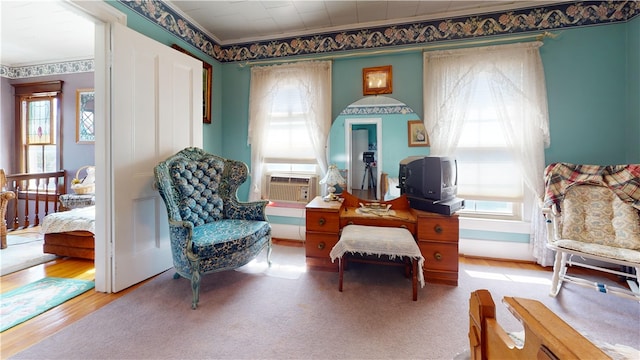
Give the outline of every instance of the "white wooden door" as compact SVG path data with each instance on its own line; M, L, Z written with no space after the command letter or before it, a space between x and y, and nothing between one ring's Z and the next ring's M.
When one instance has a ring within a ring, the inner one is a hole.
M111 198L106 210L111 215L112 277L112 291L117 292L168 269L172 266L166 211L157 191L153 187L153 169L156 164L176 152L188 146L202 147L202 64L199 60L192 58L144 36L120 24L115 24L111 27L112 55L111 86L111 118L110 137L111 147L110 162Z

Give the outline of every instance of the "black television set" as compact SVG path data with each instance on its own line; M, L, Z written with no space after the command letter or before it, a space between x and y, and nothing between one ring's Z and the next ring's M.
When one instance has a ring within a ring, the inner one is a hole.
M449 215L458 210L464 207L464 200L456 197L457 193L458 176L457 171L457 162L454 156L415 156L403 159L400 163L399 176L399 186L402 194L406 194L411 207L421 210L436 212Z
M457 163L455 158L450 156L426 156L422 157L411 157L406 159L401 162L401 172L404 172L404 191L408 197L413 197L426 199L436 201L441 201L448 200L455 197L457 193Z

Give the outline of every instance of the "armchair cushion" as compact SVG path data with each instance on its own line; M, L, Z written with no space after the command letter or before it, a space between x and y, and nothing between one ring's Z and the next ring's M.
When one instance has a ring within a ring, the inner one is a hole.
M640 249L640 218L637 210L625 203L608 188L603 186L589 185L574 185L568 189L565 196L562 217L561 238L570 239L582 242L635 250Z
M193 235L193 253L202 258L220 258L228 254L241 252L249 248L260 239L269 235L270 228L268 222L264 221L234 220L222 220L215 223L211 223L200 226L194 228Z
M221 177L224 167L224 163L219 159L209 157L198 161L195 161L183 158L176 159L169 170L171 178L175 185L180 198L178 206L180 215L183 221L190 221L196 226L219 220L223 218L223 201L219 194L219 185L221 181Z

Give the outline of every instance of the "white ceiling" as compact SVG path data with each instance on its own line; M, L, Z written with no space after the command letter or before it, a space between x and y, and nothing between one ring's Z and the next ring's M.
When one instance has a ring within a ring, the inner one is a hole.
M0 64L10 66L39 64L71 60L94 59L94 26L92 21L63 1L30 1L0 0Z
M447 1L384 1L380 0L370 1L357 0L319 1L302 0L294 1L259 1L255 0L245 1L192 1L174 0L166 3L185 14L218 42L223 45L294 36L403 23L490 12L508 9L521 8L548 3L552 1L463 1L459 0Z
M403 23L537 6L560 1L393 1L330 1L300 0L278 1L237 0L233 1L189 1L175 0L166 4L183 14L221 45L318 33ZM93 58L93 22L63 0L32 1L0 0L1 29L0 65L17 66Z

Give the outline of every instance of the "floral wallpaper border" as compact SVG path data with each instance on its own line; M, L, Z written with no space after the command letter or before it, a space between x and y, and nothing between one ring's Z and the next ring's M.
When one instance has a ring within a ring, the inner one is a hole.
M182 39L220 62L238 62L281 58L302 55L322 54L353 50L376 49L393 46L423 45L436 42L521 33L546 31L574 27L627 21L640 14L640 1L593 1L571 2L549 6L454 18L394 25L389 26L337 32L221 46L161 0L116 0L119 2L174 35Z
M411 108L405 105L375 105L377 106L365 105L360 106L358 105L350 105L345 108L339 115L351 115L349 116L358 115L385 114L409 114L414 112Z
M12 79L36 77L42 76L68 74L86 72L93 72L95 69L95 64L93 59L81 60L61 62L55 63L34 65L26 66L12 67L4 65L0 65L0 77L3 77Z

